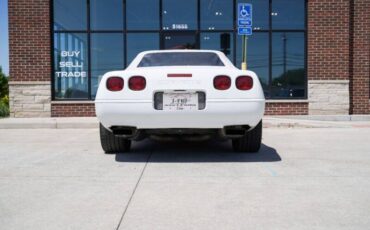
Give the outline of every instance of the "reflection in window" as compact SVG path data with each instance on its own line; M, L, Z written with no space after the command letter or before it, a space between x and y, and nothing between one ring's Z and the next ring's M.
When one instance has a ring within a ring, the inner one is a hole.
M163 17L163 30L193 30L197 29L197 0L163 0L163 9L162 13Z
M272 42L272 96L276 98L303 97L305 96L305 74L304 33L284 33L273 33Z
M269 91L268 87L269 83L269 40L268 33L261 32L257 33L253 33L253 35L248 37L247 46L248 44L247 55L247 64L248 69L253 71L257 74L259 78L265 93L265 97L269 97ZM242 58L242 37L238 35L237 42L237 55L236 64L239 68L241 66Z
M55 90L54 94L56 99L88 99L88 79L87 72L88 68L87 49L87 34L71 33L55 33L54 38L54 76Z
M271 14L272 18L272 29L304 29L305 25L305 0L272 0L272 10Z
M127 30L158 30L160 26L159 19L159 0L126 0L127 23Z
M176 34L171 33L167 33L163 35L163 49L198 49L196 40L196 35L193 33L174 33Z
M54 30L83 30L87 28L87 16L86 9L87 5L86 0L54 0Z
M224 29L233 30L233 10L232 5L229 1L221 0L201 0L201 30L217 30Z
M132 60L136 57L137 54L143 51L150 50L158 50L159 48L159 37L158 33L128 33L127 36L127 64L130 64Z
M201 49L217 50L220 51L224 52L230 60L232 63L233 61L233 53L234 49L233 44L233 34L231 33L201 33L200 36L200 43Z
M253 8L253 29L256 30L268 30L269 28L269 0L238 0L237 3L251 3Z
M96 92L101 79L103 75L107 72L117 70L122 70L124 67L124 60L123 53L124 55L123 39L123 35L120 33L95 33L91 35L91 83L91 90L92 98L95 98Z
M90 0L90 11L91 29L96 30L123 30L123 5L122 0Z

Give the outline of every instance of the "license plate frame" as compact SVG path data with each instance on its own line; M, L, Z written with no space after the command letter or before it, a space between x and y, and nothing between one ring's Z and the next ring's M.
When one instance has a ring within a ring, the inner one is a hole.
M199 102L198 93L196 92L183 91L181 92L164 92L163 95L163 110L166 111L194 111L199 109Z

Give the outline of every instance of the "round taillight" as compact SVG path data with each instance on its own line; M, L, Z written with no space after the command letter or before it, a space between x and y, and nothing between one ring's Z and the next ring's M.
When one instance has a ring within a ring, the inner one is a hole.
M134 76L129 79L129 87L131 90L138 91L145 89L146 85L146 79L144 77L140 76Z
M124 85L124 80L120 77L109 77L107 80L106 85L107 89L111 91L119 91L123 89Z
M225 90L229 89L231 85L231 81L230 77L222 75L218 76L217 75L214 79L213 83L215 88L219 90Z
M250 90L253 86L253 78L249 76L239 76L238 78L237 76L236 83L236 87L240 90Z

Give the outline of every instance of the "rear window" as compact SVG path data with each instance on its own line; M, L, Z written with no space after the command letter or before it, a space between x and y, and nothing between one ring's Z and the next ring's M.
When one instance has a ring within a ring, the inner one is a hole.
M166 53L154 53L146 54L139 63L138 67L145 67L166 66L224 66L224 65L217 54L209 52L195 52L191 53L181 52L170 52Z

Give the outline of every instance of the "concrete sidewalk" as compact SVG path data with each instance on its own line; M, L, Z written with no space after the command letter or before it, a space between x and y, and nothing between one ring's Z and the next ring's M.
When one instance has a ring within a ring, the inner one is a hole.
M263 119L264 127L267 128L349 128L353 127L360 128L370 128L370 116L362 115L364 116L265 116ZM0 129L67 129L71 128L88 129L98 128L99 123L96 117L71 117L67 118L8 118L0 119Z

